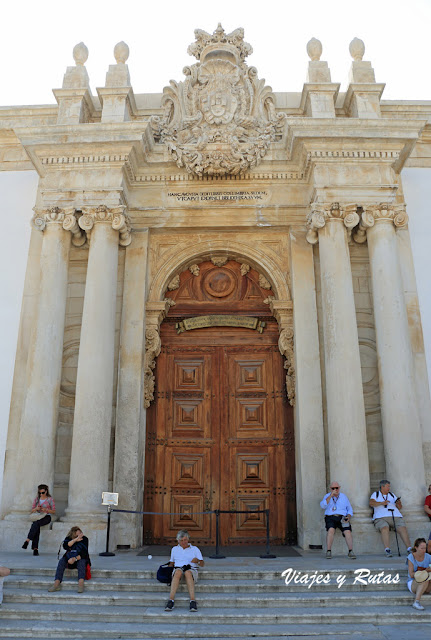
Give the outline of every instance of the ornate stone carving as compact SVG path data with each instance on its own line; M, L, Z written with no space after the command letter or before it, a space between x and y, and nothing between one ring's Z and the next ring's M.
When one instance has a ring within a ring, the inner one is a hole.
M199 276L200 270L199 266L196 264L192 264L194 265L189 266L189 270L195 277Z
M250 270L250 265L246 263L241 263L240 271L242 276L245 276Z
M275 300L275 297L273 296L269 296L263 301L264 303L269 305L271 302Z
M167 287L168 290L171 291L178 289L180 285L180 276L178 275L176 275L169 283Z
M268 289L267 290L271 289L271 285L269 281L261 274L259 274L259 286L264 289Z
M83 214L79 219L79 226L86 232L88 240L95 223L111 223L112 228L119 232L119 244L122 246L129 246L132 238L131 233L131 226L129 218L124 212L126 206L122 205L116 207L110 208L105 205L101 205L97 207L83 207Z
M187 50L198 59L198 63L184 68L185 80L179 83L172 81L164 90L162 101L164 116L152 116L151 123L155 139L166 144L177 166L186 168L189 173L204 176L241 174L258 165L273 141L281 134L285 116L276 112L271 88L264 85L264 80L258 80L256 67L248 67L244 60L252 51L251 45L244 42L244 29L237 29L227 35L220 24L212 35L201 30L195 30L196 41Z
M155 378L153 371L155 367L156 359L160 353L161 347L161 342L158 330L154 327L146 328L146 348L144 364L144 407L148 408L154 398Z
M211 261L215 266L220 267L224 266L228 261L228 258L226 257L213 257L212 256Z
M175 300L174 300L170 298L164 298L164 302L166 302L169 307L171 307L175 306L176 303Z
M292 328L286 328L281 331L278 344L280 352L286 359L283 367L287 370L286 379L286 385L289 402L291 406L295 406L295 380L296 376L295 371L294 344L294 334Z
M342 219L350 238L353 228L357 226L359 222L359 216L357 212L357 205L343 205L343 207L338 203L312 203L311 210L307 216L307 227L308 229L306 237L307 241L311 244L316 244L318 241L318 229L323 228L328 219Z
M408 223L408 217L405 204L394 204L392 205L385 203L373 205L365 205L361 214L359 227L357 231L354 235L354 240L359 243L364 243L366 240L366 233L367 229L373 226L378 221L382 222L383 221L394 224L396 228L405 228Z
M82 246L86 240L85 235L81 230L78 224L74 209L64 209L57 207L51 207L46 209L38 209L34 208L35 213L32 219L32 223L35 228L41 231L45 230L47 224L58 224L62 226L64 230L72 232L72 243L76 246Z

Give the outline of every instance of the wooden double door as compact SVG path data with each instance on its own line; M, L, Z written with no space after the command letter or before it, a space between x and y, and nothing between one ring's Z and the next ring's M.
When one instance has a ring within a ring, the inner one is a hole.
M221 544L251 544L264 541L266 533L266 515L260 511L270 508L270 533L272 542L294 543L296 536L293 428L292 412L286 398L283 362L277 347L278 330L275 324L265 337L230 329L206 329L194 331L194 338L174 336L171 325L162 333L162 351L158 358L156 372L156 396L154 404L148 413L145 470L144 510L168 514L144 516L144 543L171 543L180 529L188 529L197 544L215 544L215 517L202 513L214 509L247 512L220 515Z

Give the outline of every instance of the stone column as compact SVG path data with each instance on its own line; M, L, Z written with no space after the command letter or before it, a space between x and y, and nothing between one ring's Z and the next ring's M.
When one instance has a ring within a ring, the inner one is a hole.
M329 477L341 483L342 491L348 495L356 516L363 516L369 520L369 470L365 415L358 336L348 241L348 233L360 221L356 211L348 213L336 203L332 205L314 205L308 220L309 231L306 239L312 243L319 242L322 300L327 415L328 429L328 443L330 470Z
M114 347L118 259L118 244L130 244L131 239L129 222L123 213L124 206L109 210L105 205L97 208L85 208L79 222L80 227L86 231L90 241L90 247L84 301L77 376L68 501L65 521L87 523L101 521L101 492L109 490L108 480L112 417L114 371Z
M23 407L25 402L27 387L26 373L32 330L37 324L37 318L40 283L40 260L43 235L33 224L31 233L20 318L20 322L15 361L9 418L4 467L3 486L1 505L1 517L8 513L15 500L15 494L20 484L20 479L17 475L17 467L19 459L19 437Z
M396 228L406 226L408 219L403 205L393 206L383 204L372 206L367 206L362 214L360 230L355 239L363 242L365 231L368 244L372 282L382 417L387 476L397 494L402 496L405 510L422 514L423 496L425 492L425 475L422 451L422 437L415 390L413 360L396 233Z
M322 514L316 505L316 492L320 495L326 486L324 437L323 426L321 375L313 252L312 246L306 242L304 233L295 229L290 235L291 271L293 306L295 358L296 366L295 440L297 479L298 544L306 550L310 544L317 545L321 544Z
M133 242L126 250L119 360L114 467L113 489L119 493L119 508L131 510L142 510L143 500L143 478L145 442L146 412L143 407L143 356L145 349L145 308L148 247L149 231L135 232ZM129 545L133 548L140 545L142 538L142 517L131 514L123 514L116 525L114 535L116 544Z
M72 232L78 245L85 241L78 226L75 216L55 207L50 209L37 212L33 219L33 224L43 232L43 238L40 259L40 285L37 316L29 350L29 359L27 365L27 391L21 419L18 453L19 461L17 467L18 488L12 513L18 515L23 514L28 515L30 498L34 497L38 483L47 483L52 489L54 476L55 436L56 432L63 349L63 341L67 288L68 259Z

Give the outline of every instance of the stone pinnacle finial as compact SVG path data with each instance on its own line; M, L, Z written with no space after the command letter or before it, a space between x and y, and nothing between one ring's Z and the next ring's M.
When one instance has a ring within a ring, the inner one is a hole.
M322 54L323 49L322 44L319 40L313 37L307 44L307 53L312 61L319 61Z
M114 56L117 63L118 64L125 63L127 60L129 56L129 47L123 40L115 45L114 52Z
M365 51L365 47L364 42L360 39L355 37L351 42L349 46L349 51L354 61L362 61Z
M73 57L77 66L83 66L88 58L89 52L87 46L82 42L81 42L74 46L73 53Z

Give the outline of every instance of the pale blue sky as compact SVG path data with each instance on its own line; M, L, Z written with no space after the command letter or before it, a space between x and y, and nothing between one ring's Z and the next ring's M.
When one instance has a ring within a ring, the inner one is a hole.
M72 49L77 42L84 41L91 52L87 65L93 94L96 87L104 85L106 71L113 62L113 46L124 39L130 47L129 67L135 93L161 92L171 78L182 80L182 67L195 61L187 55L187 47L194 39L193 32L196 27L213 32L219 20L227 31L242 26L245 30L245 38L253 47L254 53L247 59L276 91L301 91L306 75L307 64L306 43L313 36L319 38L323 45L322 59L329 62L333 82L341 82L345 88L351 60L348 50L349 42L356 36L364 40L366 47L365 59L372 62L378 82L386 82L383 99L414 99L431 100L431 52L429 42L429 32L431 24L431 0L343 0L309 0L301 5L297 0L251 0L241 3L230 0L185 0L183 4L178 0L153 1L143 0L74 0L70 2L47 0L22 0L14 4L10 0L2 12L0 105L55 103L51 88L60 87L66 66L73 64Z

